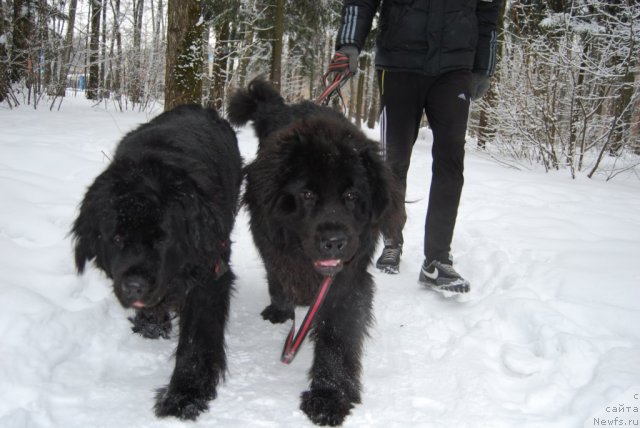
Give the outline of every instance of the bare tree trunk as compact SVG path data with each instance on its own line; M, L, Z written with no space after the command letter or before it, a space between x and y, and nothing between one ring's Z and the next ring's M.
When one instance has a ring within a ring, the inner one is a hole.
M617 100L614 104L614 117L620 117L621 119L613 134L609 152L610 156L619 156L624 148L626 139L629 136L631 128L632 111L633 109L628 106L633 104L633 93L634 73L629 69L626 74L622 77L618 83L619 87Z
M155 99L160 99L160 82L162 75L160 71L160 65L163 65L164 56L163 58L161 47L163 40L163 36L165 32L163 14L163 0L159 0L156 7L155 16L153 22L153 42L149 60L149 66L153 68L153 73L148 79L148 90L147 99L151 96ZM152 0L149 8L153 11L154 7Z
M636 97L636 99L632 108L631 119L630 135L631 141L631 146L633 151L636 155L640 155L640 97ZM640 72L634 76L635 85L638 85L640 88ZM640 67L640 61L636 60L636 67Z
M276 88L280 89L282 76L281 77L282 63L283 42L284 28L284 0L276 0L274 14L275 22L272 45L273 46L270 79Z
M134 3L134 15L133 38L133 63L129 73L129 95L132 103L140 103L142 96L142 92L141 83L142 79L141 60L141 39L142 19L144 7L144 0L136 0Z
M237 85L240 87L244 87L246 83L247 73L250 61L249 49L253 42L254 36L254 26L250 23L245 25L244 32L244 38L241 50L239 63L237 73Z
M371 82L371 86L372 92L371 101L369 107L367 126L370 130L374 128L379 115L380 108L378 94L379 96L379 91L377 83L377 74L374 66L373 69L373 78Z
M65 92L66 80L72 65L71 62L71 58L73 50L73 38L77 6L77 0L71 0L69 4L69 9L66 33L62 57L62 63L59 69L59 73L56 91L56 96L61 97L65 97Z
M203 62L202 47L203 26L201 20L201 0L168 0L168 6L167 50L166 59L165 88L165 101L164 105L165 111L169 110L178 105L188 103L202 103L202 66Z
M346 112L344 113L352 122L355 118L356 91L355 78L348 81L349 89L349 100L347 108L349 113Z
M477 148L482 149L486 148L487 141L491 139L491 136L488 135L487 128L489 124L488 118L488 114L486 109L481 109L479 117L478 126Z
M479 119L477 145L479 149L484 149L488 140L492 140L495 136L495 129L490 124L488 111L492 110L496 105L498 101L494 88L495 88L495 83L490 89L486 99L486 107L481 109ZM500 40L499 45L501 48L497 52L496 62L499 63L502 55L502 46L504 45L504 40L503 33L507 1L503 1L501 9L498 16L498 20L496 26L496 31Z
M55 17L49 16L49 12L46 4L42 2L37 3L37 35L36 40L39 47L37 56L37 60L34 64L35 77L37 84L35 94L39 95L44 93L46 88L48 88L52 78L52 68L55 64L54 58L49 37L48 27L50 19L54 21ZM35 99L34 106L36 108L39 96Z
M569 164L572 178L576 179L576 170L580 163L580 159L576 159L578 144L580 140L579 136L582 132L579 125L584 119L584 108L580 108L581 104L581 99L585 78L585 70L586 66L583 61L577 72L577 80L573 86L573 93L570 104L569 115L569 140L567 150L567 157L566 162ZM584 53L586 58L588 51L588 46L584 46Z
M6 49L6 43L0 43L0 103L4 101L9 92L9 72L8 67L9 62L8 53ZM5 27L5 16L4 9L5 5L4 2L0 2L0 38L6 40L8 35L8 31Z
M122 48L120 26L120 0L111 0L110 2L113 18L110 39L108 76L106 84L110 92L110 96L122 111L121 101L123 68L122 61Z
M103 1L102 10L101 37L101 52L100 73L100 79L99 77L101 91L100 98L108 98L109 95L108 92L111 89L106 85L107 69L107 54L106 49L107 43L106 38L107 16L106 11L107 13L106 3L105 5Z
M234 64L237 64L238 58L238 51L239 37L238 26L233 23L229 23L231 30L229 34L229 38L226 44L226 59L225 63L226 69L226 78L224 91L225 105L226 103L226 98L229 87L235 76L235 69Z
M224 104L224 92L227 79L227 64L229 53L228 47L230 32L230 23L225 21L216 26L215 30L216 38L216 44L214 48L214 59L212 71L212 81L209 104L220 112Z
M30 46L33 46L34 29L35 31L33 12L33 0L14 0L13 21L14 21L13 34L13 43L11 53L12 55L10 63L10 81L15 82L25 78L28 87L30 87L32 79L33 55Z
M90 3L91 7L90 11L91 17L91 24L89 50L89 75L87 85L86 97L90 100L97 100L99 95L98 91L99 85L99 78L100 74L99 67L99 47L100 25L102 0L91 0Z
M363 114L364 87L364 83L366 75L366 71L368 62L368 56L362 55L359 59L359 66L360 70L357 87L356 103L355 110L355 122L356 126L360 127L362 122Z

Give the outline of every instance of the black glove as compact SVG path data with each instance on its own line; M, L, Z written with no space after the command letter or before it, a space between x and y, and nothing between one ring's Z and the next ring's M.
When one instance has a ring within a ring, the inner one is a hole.
M342 72L348 70L352 74L356 74L358 70L358 63L359 49L354 45L348 45L350 44L341 46L336 52L328 68L328 72Z
M490 87L490 75L475 73L472 73L471 86L471 100L475 101L483 97L488 91Z

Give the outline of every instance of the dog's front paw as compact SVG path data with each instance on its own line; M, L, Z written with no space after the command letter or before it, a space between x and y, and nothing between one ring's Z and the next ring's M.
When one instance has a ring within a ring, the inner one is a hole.
M341 425L345 418L353 407L353 404L344 398L344 395L335 390L312 390L303 393L300 408L310 419L314 423L318 425L325 425L334 426Z
M215 397L207 397L201 396L194 391L178 392L170 391L169 388L162 388L158 390L156 397L155 414L159 417L173 416L185 420L196 420L200 413L208 410L208 401Z
M156 339L160 337L167 339L169 339L172 328L170 314L165 312L160 315L143 311L137 311L135 318L129 318L132 324L132 331L141 335L146 338Z
M275 324L283 323L290 319L294 319L295 314L293 309L289 308L284 309L273 304L271 304L262 311L261 315L263 319Z

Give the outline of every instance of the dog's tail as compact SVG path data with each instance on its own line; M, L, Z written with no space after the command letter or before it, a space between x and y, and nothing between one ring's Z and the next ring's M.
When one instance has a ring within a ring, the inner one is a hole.
M284 100L273 86L262 77L258 77L251 81L246 89L239 89L230 98L227 111L228 120L235 126L240 126L245 124L250 120L255 120L257 112L262 105L269 107L280 106L284 105Z

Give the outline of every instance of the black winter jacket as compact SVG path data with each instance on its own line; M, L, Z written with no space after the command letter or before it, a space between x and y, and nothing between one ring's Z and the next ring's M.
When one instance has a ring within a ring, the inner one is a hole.
M494 75L496 63L496 24L502 0L345 0L342 11L342 22L336 41L336 49L350 43L362 50L376 11L381 3L376 44L376 67L385 70L414 71L436 76L449 71L460 70L467 70L486 75Z

